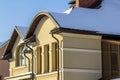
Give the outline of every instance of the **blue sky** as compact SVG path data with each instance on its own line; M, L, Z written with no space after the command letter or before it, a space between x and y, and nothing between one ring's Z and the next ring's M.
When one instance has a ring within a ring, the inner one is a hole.
M44 11L59 12L63 12L68 9L69 9L69 7L68 2L71 0L0 0L0 42L5 41L10 38L11 35L15 25L20 26L29 26L34 16L39 12Z

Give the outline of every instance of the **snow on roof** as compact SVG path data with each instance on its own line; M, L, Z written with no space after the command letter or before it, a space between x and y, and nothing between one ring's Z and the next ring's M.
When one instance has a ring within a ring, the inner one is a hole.
M56 21L60 26L60 27L73 29L86 30L98 31L112 34L119 34L120 36L120 1L118 0L104 0L102 3L102 7L98 9L81 8L76 7L71 10L72 9L65 11L67 12L61 13L56 13L50 12L50 13Z
M23 38L24 38L28 29L28 27L26 27L16 26L17 29Z
M71 8L67 10L63 13L69 14L72 10L74 8Z

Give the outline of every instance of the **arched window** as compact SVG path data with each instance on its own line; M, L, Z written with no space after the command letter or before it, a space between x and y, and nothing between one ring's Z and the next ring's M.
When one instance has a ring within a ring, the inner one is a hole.
M16 51L16 67L20 66L24 66L25 64L25 60L24 51L25 49L23 45L22 46L18 46L17 50Z

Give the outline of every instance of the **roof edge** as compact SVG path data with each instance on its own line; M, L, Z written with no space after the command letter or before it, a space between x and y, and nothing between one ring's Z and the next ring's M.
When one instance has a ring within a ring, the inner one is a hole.
M103 37L103 39L107 39L116 40L120 40L120 35L112 34L102 33L98 31L94 31L86 30L80 30L76 29L64 28L60 27L62 28L58 28L51 31L52 34L58 34L63 32L70 33L81 34L94 35L99 35Z
M15 24L15 29L22 39L24 39L24 38L18 29L16 25Z

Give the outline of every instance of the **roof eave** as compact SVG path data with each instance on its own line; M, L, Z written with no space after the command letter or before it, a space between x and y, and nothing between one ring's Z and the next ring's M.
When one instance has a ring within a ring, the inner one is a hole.
M64 28L60 27L62 28L58 28L51 31L51 33L58 34L62 32L72 33L81 34L88 34L101 35L96 33L98 32L96 31L84 30L72 29L68 28Z
M58 34L63 32L70 33L81 34L94 35L102 36L103 39L109 39L116 40L120 40L120 35L114 34L105 33L101 33L97 31L83 30L74 29L64 28L60 27L62 28L58 28L51 31L52 34Z

